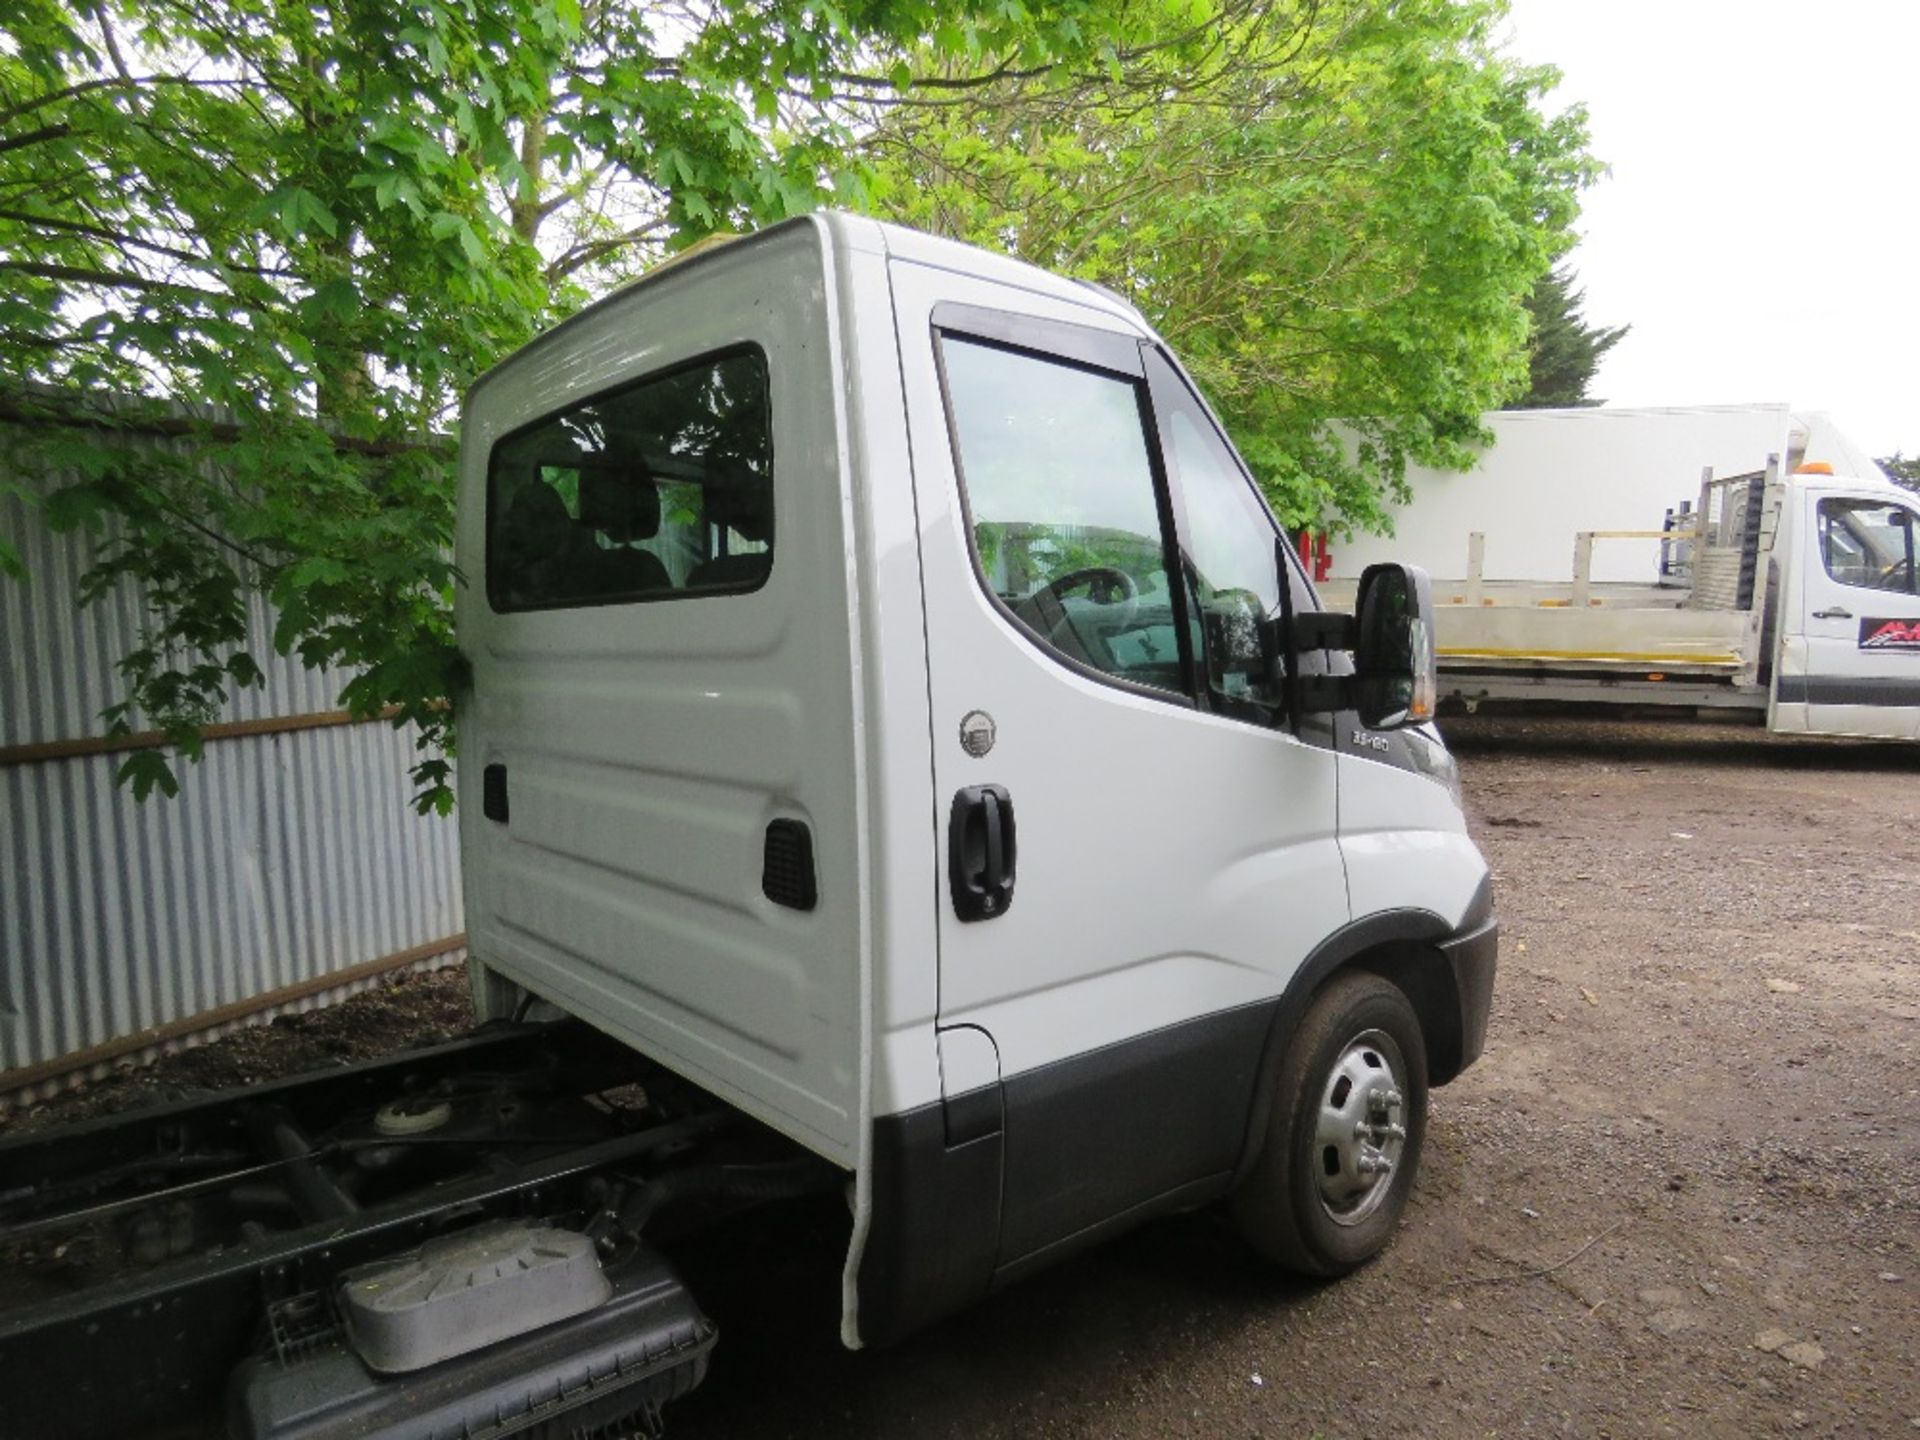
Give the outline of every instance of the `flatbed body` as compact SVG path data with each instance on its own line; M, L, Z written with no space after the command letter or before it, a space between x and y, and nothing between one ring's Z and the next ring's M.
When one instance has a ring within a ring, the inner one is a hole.
M1782 476L1776 457L1764 471L1704 479L1697 499L1670 509L1654 529L1578 531L1567 580L1509 579L1484 574L1485 532L1462 536L1464 563L1455 576L1434 580L1436 647L1443 696L1470 707L1508 701L1665 705L1753 714L1777 732L1890 738L1920 738L1920 597L1910 549L1919 515L1913 497L1877 477L1839 478L1819 471ZM1658 542L1658 572L1640 580L1595 580L1596 556L1616 542ZM1336 579L1321 586L1330 604L1343 605L1349 587Z

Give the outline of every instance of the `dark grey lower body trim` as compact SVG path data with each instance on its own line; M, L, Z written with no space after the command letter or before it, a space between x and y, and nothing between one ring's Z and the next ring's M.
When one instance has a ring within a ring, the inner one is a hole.
M1006 1124L1005 1195L998 1268L1005 1269L1146 1202L1212 1175L1232 1173L1238 1157L1274 1004L1270 1000L1192 1020L1009 1078L1004 1084Z
M1340 965L1389 955L1408 962L1390 975L1407 990L1433 1034L1428 1057L1440 1084L1477 1058L1484 1045L1498 947L1490 883L1482 883L1458 929L1426 911L1371 916L1333 936L1302 968L1285 996L1200 1017L1007 1078L1002 1084L875 1120L871 1153L873 1213L858 1272L860 1335L869 1346L890 1342L1064 1256L1151 1217L1200 1205L1230 1191L1263 1130L1276 1067L1314 987Z
M1895 707L1920 705L1920 661L1916 661L1915 676L1848 677L1842 676L1779 676L1776 693L1778 703L1799 703Z
M1456 1075L1478 1059L1484 1048L1497 965L1498 923L1490 917L1475 928L1437 946L1452 970L1459 1011L1458 1052L1451 1070Z
M1152 1197L1003 1266L994 1273L994 1288L1010 1284L1087 1248L1119 1234L1152 1217L1191 1209L1218 1199L1232 1188L1233 1172L1225 1171L1178 1186Z
M865 1344L885 1344L1073 1251L1155 1215L1199 1204L1229 1189L1277 1000L1203 1016L1014 1076L999 1087L1000 1108L989 1133L981 1133L977 1093L875 1120L871 1154L873 1217L858 1269L859 1328ZM968 1124L952 1125L951 1104L966 1110Z

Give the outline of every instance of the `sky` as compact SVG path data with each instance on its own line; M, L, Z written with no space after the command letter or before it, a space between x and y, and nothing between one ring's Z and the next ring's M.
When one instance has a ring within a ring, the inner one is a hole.
M1585 318L1592 324L1633 326L1604 361L1591 393L1614 405L1682 405L1790 401L1796 409L1825 411L1872 455L1920 454L1920 170L1920 3L1904 0L1511 0L1508 50L1521 61L1552 64L1564 73L1548 107L1586 104L1594 153L1611 171L1585 194L1573 265L1586 292Z

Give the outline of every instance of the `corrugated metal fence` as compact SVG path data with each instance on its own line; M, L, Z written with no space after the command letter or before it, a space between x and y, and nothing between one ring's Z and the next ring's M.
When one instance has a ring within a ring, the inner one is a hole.
M104 740L100 711L121 697L114 663L136 643L141 606L131 589L79 610L72 597L94 542L85 535L54 535L18 500L0 497L0 526L30 567L26 582L0 579L0 1106L116 1060L290 1008L323 1003L399 967L450 962L464 955L456 823L415 814L408 802L415 733L382 722L353 723L335 708L343 677L272 656L265 605L254 613L252 652L266 673L265 686L240 693L210 731L202 763L178 765L180 795L138 802L112 782L127 745Z

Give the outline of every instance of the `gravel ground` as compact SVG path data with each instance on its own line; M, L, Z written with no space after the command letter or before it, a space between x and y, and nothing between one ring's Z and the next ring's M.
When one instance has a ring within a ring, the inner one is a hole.
M1791 744L1729 726L1479 718L1452 722L1476 831L1495 869L1505 938L1489 1048L1479 1066L1436 1095L1423 1172L1401 1234L1379 1262L1333 1286L1305 1286L1266 1271L1212 1213L1163 1220L1023 1284L891 1351L853 1355L837 1348L836 1214L795 1210L689 1255L687 1271L724 1333L707 1386L668 1412L673 1440L707 1437L1609 1436L1920 1435L1920 910L1910 898L1920 867L1920 751L1892 746ZM441 975L359 998L331 1013L261 1030L40 1108L26 1124L112 1106L152 1083L229 1083L458 1027L463 1015L455 978Z

